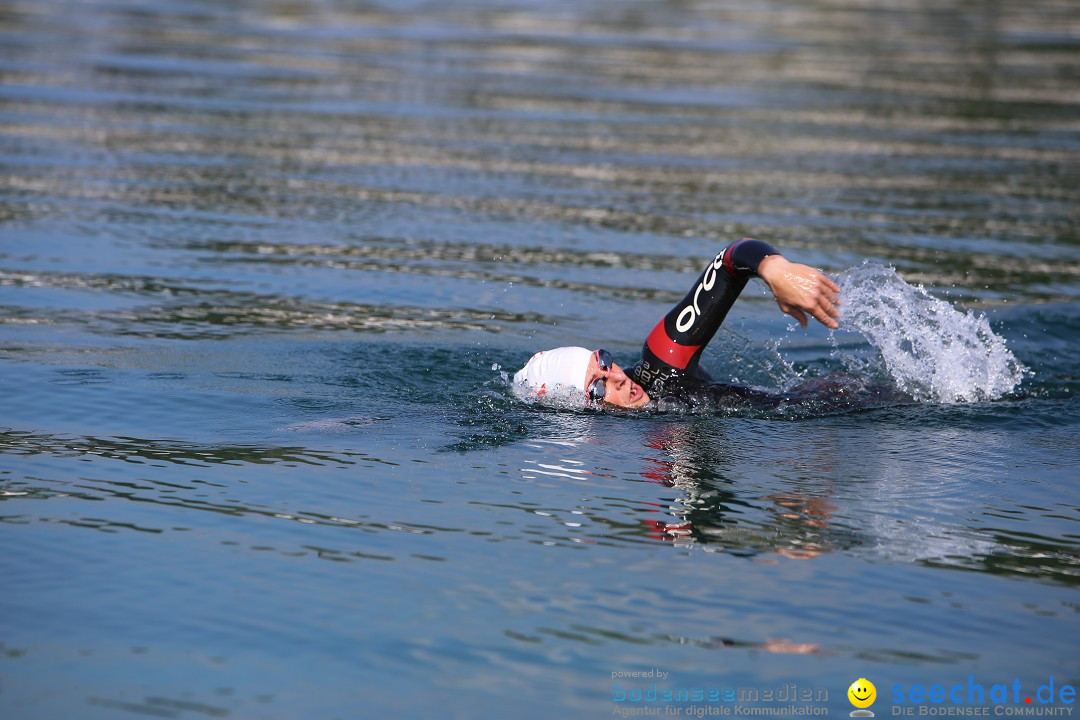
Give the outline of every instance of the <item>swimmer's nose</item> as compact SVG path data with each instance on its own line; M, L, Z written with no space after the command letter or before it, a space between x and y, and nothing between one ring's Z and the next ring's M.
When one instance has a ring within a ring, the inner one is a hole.
M612 386L620 390L628 385L630 381L627 375L620 369L612 368L608 373L607 382Z

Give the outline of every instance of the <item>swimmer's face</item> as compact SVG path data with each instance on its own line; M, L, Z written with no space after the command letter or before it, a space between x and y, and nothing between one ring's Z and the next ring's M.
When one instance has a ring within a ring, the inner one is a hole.
M594 352L587 371L585 387L587 388L598 379L604 379L606 390L603 400L607 403L618 406L632 408L642 407L650 402L650 397L640 386L629 378L618 364L613 363L607 371L601 369L596 351Z

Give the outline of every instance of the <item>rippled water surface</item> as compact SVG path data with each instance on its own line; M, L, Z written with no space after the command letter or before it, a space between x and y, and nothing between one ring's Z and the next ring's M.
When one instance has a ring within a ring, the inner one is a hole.
M827 691L820 707L846 717L848 684L863 676L878 684L877 715L892 714L890 687L958 682L1080 685L1080 491L1077 486L1080 305L1080 8L1070 0L747 2L591 0L451 3L324 0L14 0L0 4L0 718L599 717L613 714L614 672L662 669L662 688L807 686ZM719 248L745 234L773 241L791 257L846 278L851 322L840 332L794 327L754 281L704 357L715 377L775 390L837 376L894 385L899 399L844 409L629 414L539 407L516 400L505 378L536 350L565 343L607 348L628 364L651 328Z

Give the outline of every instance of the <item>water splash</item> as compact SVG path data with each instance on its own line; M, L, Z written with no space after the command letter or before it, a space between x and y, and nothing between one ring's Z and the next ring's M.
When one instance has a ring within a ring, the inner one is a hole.
M848 270L839 277L843 301L843 327L860 332L879 353L888 373L899 389L919 401L950 403L994 400L1014 390L1029 371L1006 346L1005 339L993 332L986 317L972 312L960 312L948 303L932 296L922 287L909 286L894 270L875 263L866 262ZM833 354L846 361L852 360L837 347Z
M511 381L512 390L517 399L529 404L562 410L581 411L585 409L598 409L598 406L591 405L588 401L584 392L575 388L558 385L541 393L537 392L525 383L515 383Z

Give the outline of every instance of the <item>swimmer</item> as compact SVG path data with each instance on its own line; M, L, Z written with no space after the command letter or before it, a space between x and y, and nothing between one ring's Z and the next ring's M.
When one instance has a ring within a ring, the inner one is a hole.
M703 352L750 278L759 276L768 285L781 310L806 327L810 316L829 328L838 328L840 287L813 267L788 261L768 243L746 238L728 246L711 260L683 300L676 304L655 326L644 343L641 359L631 367L623 369L606 350L566 347L536 353L513 379L539 396L559 391L584 394L586 402L600 402L627 408L644 408L660 401L691 403L704 399L725 405L767 405L774 399L764 392L717 382L698 364Z

